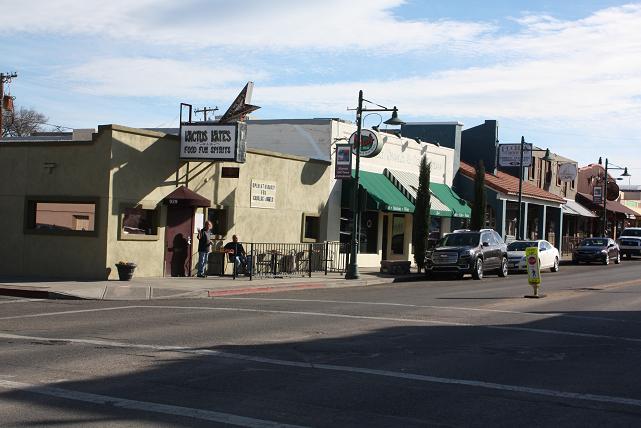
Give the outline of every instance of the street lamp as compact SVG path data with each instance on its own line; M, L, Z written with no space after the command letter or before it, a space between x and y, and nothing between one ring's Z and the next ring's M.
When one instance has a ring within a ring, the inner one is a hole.
M520 150L519 177L518 207L518 219L517 223L518 231L518 235L517 239L522 240L525 233L525 228L522 224L522 195L523 173L523 160L525 141L523 135L521 139ZM546 152L542 160L551 162L554 158L551 156L549 148L545 149L535 149L533 148L527 151L536 152Z
M610 164L607 158L605 160L605 174L603 183L603 228L604 236L608 236L607 217L607 213L606 209L607 203L607 197L608 175L608 169L617 170L623 170L621 177L629 177L632 175L628 173L628 167L621 167L615 164ZM603 163L602 162L602 158L599 158L599 164ZM620 177L616 179L621 179Z
M406 123L399 119L396 105L391 109L363 98L363 90L359 91L358 105L356 112L356 119L357 129L354 141L354 147L356 156L355 169L355 175L353 181L353 214L352 218L353 224L350 242L350 255L349 262L346 271L345 279L359 279L357 259L359 238L358 233L360 229L360 210L358 194L359 184L360 156L360 149L363 112L392 112L391 118L382 123L390 125L401 125ZM374 105L379 108L363 108L363 101Z

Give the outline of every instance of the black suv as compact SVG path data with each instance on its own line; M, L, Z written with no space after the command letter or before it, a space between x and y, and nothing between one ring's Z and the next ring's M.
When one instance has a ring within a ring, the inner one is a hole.
M460 277L469 272L474 279L482 279L485 272L493 271L502 277L506 277L508 273L507 256L507 247L498 233L491 229L483 229L479 231L472 231L464 230L451 233L443 237L432 251L427 254L425 270L427 276L434 272L456 272Z

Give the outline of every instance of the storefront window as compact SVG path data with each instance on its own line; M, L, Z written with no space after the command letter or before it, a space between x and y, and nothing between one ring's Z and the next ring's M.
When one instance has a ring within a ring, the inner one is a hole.
M405 215L396 215L396 213L393 217L391 249L393 254L403 254L404 246L405 224Z
M215 235L225 236L227 233L227 209L208 209L208 219L212 224L212 234Z
M378 211L366 211L361 217L360 246L360 253L372 254L377 253L378 225Z
M43 201L29 200L27 203L27 213L26 230L35 232L50 233L57 233L82 234L88 232L95 232L96 204L87 202L76 202L66 201L62 202L52 201Z
M156 211L147 209L137 208L126 208L123 213L122 230L123 235L157 235L156 220L155 222Z

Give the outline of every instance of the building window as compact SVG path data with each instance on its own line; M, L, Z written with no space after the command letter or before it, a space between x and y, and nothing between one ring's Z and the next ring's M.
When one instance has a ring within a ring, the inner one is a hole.
M391 248L393 254L403 254L404 247L405 225L405 215L396 215L396 213L393 217L392 229L392 233Z
M211 234L221 236L226 236L228 231L227 226L227 209L217 209L209 208L207 215L208 219L212 224Z
M71 201L43 200L27 199L25 230L26 232L79 235L95 235L96 229L96 203L85 201Z
M134 235L157 236L157 217L156 210L137 208L126 208L123 210L122 223L122 237L130 235Z
M320 241L320 216L317 215L303 214L303 237L302 242L316 242Z
M575 188L575 180L572 180L571 183L571 189L574 190Z
M221 178L239 178L239 167L222 167L221 172Z
M378 211L366 211L361 217L361 225L359 241L359 253L373 254L377 253L378 225Z
M495 229L496 223L496 214L494 209L489 203L486 207L485 218L485 228L488 228Z
M533 160L532 158L532 163L530 167L528 167L528 176L529 180L534 181L535 179L535 173L536 169L535 166L536 162L536 158L534 158Z

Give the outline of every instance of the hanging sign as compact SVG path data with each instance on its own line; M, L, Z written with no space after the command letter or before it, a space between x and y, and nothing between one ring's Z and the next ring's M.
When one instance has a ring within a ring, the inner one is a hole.
M216 161L245 162L246 130L246 123L239 123L232 124L210 124L204 125L189 123L185 123L181 124L180 135L180 159L185 160Z
M352 159L351 144L337 144L336 147L335 174L335 179L346 179L351 178L352 163Z
M521 143L517 144L502 144L498 146L499 152L499 166L506 167L518 167L521 163ZM532 164L532 143L525 143L523 146L523 160L522 167L530 167Z
M603 204L603 188L600 186L595 186L593 189L593 203L597 204L598 205Z
M577 173L577 165L573 163L565 163L559 165L558 176L560 181L565 182L570 182L576 179Z
M380 153L383 147L385 140L379 141L375 132L367 129L361 129L361 140L359 145L360 149L360 156L369 158L374 157ZM350 137L349 142L353 149L353 151L356 155L355 143L357 138L355 131Z

